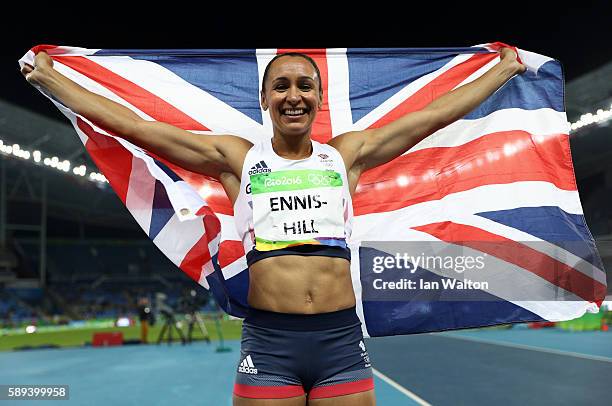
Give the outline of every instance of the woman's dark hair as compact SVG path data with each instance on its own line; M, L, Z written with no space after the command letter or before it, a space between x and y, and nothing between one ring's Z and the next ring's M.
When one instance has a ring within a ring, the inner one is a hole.
M300 57L308 61L312 65L316 72L319 88L319 93L322 99L323 90L322 87L322 83L320 71L315 61L309 56L305 54L296 52L287 52L289 53L284 53L276 55L267 65L264 71L262 82L262 90L265 91L265 83L268 75L269 69L273 62L282 57Z

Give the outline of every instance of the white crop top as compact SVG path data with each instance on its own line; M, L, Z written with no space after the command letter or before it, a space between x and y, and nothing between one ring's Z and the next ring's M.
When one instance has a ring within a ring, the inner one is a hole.
M249 265L262 258L279 255L318 255L350 258L350 251L345 241L351 236L353 209L344 162L338 151L331 146L311 140L313 149L310 157L298 160L292 160L277 156L272 147L272 138L257 143L247 152L241 175L241 189L234 205L234 218L238 233L242 241Z

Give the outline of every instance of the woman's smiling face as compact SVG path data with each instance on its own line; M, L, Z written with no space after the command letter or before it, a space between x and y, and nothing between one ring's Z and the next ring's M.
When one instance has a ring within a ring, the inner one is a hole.
M302 135L310 132L317 111L322 105L322 95L316 70L310 62L304 58L297 56L287 56L275 60L269 68L268 75L264 84L261 96L261 105L264 110L268 110L274 127L280 134L293 135Z

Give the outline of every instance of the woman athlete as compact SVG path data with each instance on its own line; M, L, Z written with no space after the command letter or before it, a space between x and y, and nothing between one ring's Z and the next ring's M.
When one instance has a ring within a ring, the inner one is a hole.
M466 115L515 75L525 71L512 48L501 48L501 61L479 78L440 97L421 110L406 115L380 128L346 133L335 137L324 145L310 139L312 125L323 99L320 73L314 61L304 54L280 54L268 64L262 83L261 107L269 112L273 127L273 137L255 144L233 135L196 135L162 122L146 121L127 108L85 89L54 70L52 59L43 51L36 55L34 67L26 65L22 70L28 81L59 100L74 112L181 167L218 179L234 206L235 220L247 254L250 282L248 296L250 311L243 324L241 352L234 389L233 403L237 406L332 406L369 406L375 404L372 373L358 318L349 265L350 253L345 241L350 235L352 212L351 197L363 172L396 158L426 137Z

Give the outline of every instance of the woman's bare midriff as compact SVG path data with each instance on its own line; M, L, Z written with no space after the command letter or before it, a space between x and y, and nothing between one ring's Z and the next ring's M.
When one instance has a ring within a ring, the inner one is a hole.
M340 258L317 256L284 255L266 258L256 262L250 267L249 272L250 279L248 297L249 306L259 309L283 313L313 314L331 312L341 310L355 306L355 300L350 273L350 264L348 260Z
M249 283L248 302L250 306L254 308L282 313L311 314L332 312L355 306L355 299L350 272L350 264L348 260L342 258L314 256L285 255L266 258L256 262L249 269ZM244 156L250 147L245 146L240 167L235 168L235 172L223 172L219 178L227 194L234 206L241 187L241 178L234 173L242 173L242 167L244 163ZM349 172L350 191L354 192L358 176Z

